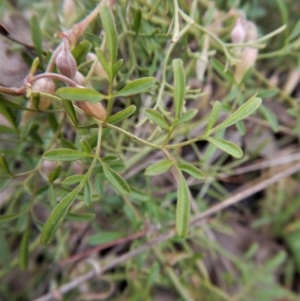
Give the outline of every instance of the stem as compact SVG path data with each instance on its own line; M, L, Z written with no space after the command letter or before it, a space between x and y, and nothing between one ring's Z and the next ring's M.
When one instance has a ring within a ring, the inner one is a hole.
M172 45L171 43L167 50L162 68L162 81L158 94L157 100L155 105L153 109L155 110L156 109L161 106L162 98L166 81L166 73L168 60L173 49L174 49L175 45L174 42ZM180 32L178 38L178 39L182 37L188 30L190 27L190 25L186 25Z
M24 95L26 94L26 90L25 86L19 87L20 88L14 87L8 87L0 86L0 93L3 93L11 95L16 95L14 96L20 95Z
M48 73L52 72L55 62L55 60L59 52L60 52L62 48L62 44L60 44L55 50L52 55L48 63L48 65L46 69L46 73Z
M172 134L174 130L173 124L174 125L173 123L172 126L170 128L164 143L163 144L164 149L170 140L172 135Z
M172 43L176 43L178 40L180 36L179 23L179 9L177 0L173 0L174 10L174 28L172 38Z
M140 138L128 132L127 131L113 125L108 123L106 123L105 126L112 129L124 134L125 135L145 145L155 149L162 149L164 148L160 145L154 144Z
M99 124L99 128L97 142L96 150L93 161L88 170L86 174L85 173L85 178L81 181L81 185L82 183L84 186L85 180L86 182L89 178L99 158L101 149L102 135L102 131L103 127L102 124Z
M30 78L26 81L29 82L31 84L36 81L43 78L57 79L64 82L65 83L69 86L72 87L78 87L78 86L74 81L67 77L63 75L55 73L43 73Z

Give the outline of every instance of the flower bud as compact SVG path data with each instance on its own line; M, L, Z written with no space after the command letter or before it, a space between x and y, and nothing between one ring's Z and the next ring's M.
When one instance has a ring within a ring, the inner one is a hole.
M106 117L106 111L104 107L99 103L92 104L86 101L79 101L75 103L77 107L78 107L88 115L97 119L104 121ZM77 84L81 86L84 80L84 76L78 71L77 71L75 76L73 80Z
M247 33L245 27L241 18L238 18L236 21L235 25L232 30L231 33L231 39L232 43L237 44L243 43L245 40Z
M104 121L106 117L106 111L105 109L100 102L95 103L93 104L86 101L79 101L81 102L76 102L76 105L83 111L88 115L97 119L101 121Z
M282 90L288 95L289 95L294 91L298 84L300 80L300 73L298 69L299 68L294 68L296 69L291 70L288 75L286 82Z
M76 73L73 79L74 82L79 85L83 85L84 80L84 76L78 71L76 71Z
M197 59L196 64L196 76L198 80L202 83L204 80L204 76L207 69L208 63L208 57L207 53L203 52L202 52L199 58Z
M108 79L108 76L106 72L103 68L101 64L98 60L97 56L93 53L89 52L86 56L86 60L89 61L93 60L94 62L96 59L97 63L94 69L94 73L102 79Z
M31 89L32 92L40 92L49 94L54 95L55 93L55 84L52 79L46 78L42 78L36 81L35 81ZM47 109L50 105L51 104L51 100L49 98L42 96L41 98L40 96L39 106L39 110L43 111Z
M50 161L44 160L42 164L42 170L44 174L48 177L53 170L54 170L57 165L57 163L53 161Z
M250 68L254 66L258 53L258 49L251 47L245 47L242 54L240 62L236 65L236 67L234 77L237 83L240 83L243 78L243 77L245 74L249 69Z
M246 36L246 40L247 42L256 40L257 38L258 33L257 32L257 28L255 24L256 23L250 22L252 21L247 21L245 25L246 27L246 32L247 32Z
M49 94L54 95L55 91L55 84L52 79L46 78L42 78L35 81L32 86L31 89L32 92L40 92ZM38 108L41 111L47 110L49 107L51 103L51 99L45 96L40 96ZM31 118L37 114L36 112L28 111L24 111L22 115L20 126L21 124L21 126L27 123ZM27 108L32 109L36 109L34 106L32 97L31 96L27 105Z
M67 37L63 39L62 47L61 51L57 55L55 63L56 63L57 69L61 74L71 79L73 79L76 73L77 65L76 61L70 51L69 50Z
M76 10L75 9L75 5L74 0L64 0L62 10L63 8L63 12L64 20L67 22L72 19Z

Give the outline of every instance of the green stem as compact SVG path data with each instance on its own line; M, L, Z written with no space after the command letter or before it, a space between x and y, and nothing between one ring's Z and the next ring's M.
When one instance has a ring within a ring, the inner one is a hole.
M101 149L102 136L103 128L102 124L100 124L99 127L97 142L96 150L95 153L94 158L84 178L81 182L81 184L85 185L84 184L89 178L99 158Z
M174 26L172 38L172 43L176 43L178 40L180 35L179 24L179 8L177 0L173 0L174 10Z
M104 125L105 126L121 133L122 133L127 136L145 145L155 149L161 149L164 148L160 145L157 145L149 142L138 137L128 132L127 131L108 123Z
M164 62L162 68L162 79L160 88L158 94L157 100L155 105L153 109L155 110L156 109L161 106L163 94L166 82L166 76L167 64L170 56L175 46L175 44L173 43L171 44L170 44L165 55ZM179 39L187 32L190 27L190 25L186 25L180 32L179 35L178 39Z

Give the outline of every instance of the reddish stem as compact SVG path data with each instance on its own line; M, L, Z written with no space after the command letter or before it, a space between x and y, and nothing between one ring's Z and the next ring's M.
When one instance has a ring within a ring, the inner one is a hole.
M147 227L141 231L131 235L117 239L113 241L95 247L78 254L75 255L60 262L59 265L63 266L83 259L89 256L94 253L96 253L107 248L111 247L128 242L141 237L145 236L148 231Z
M78 86L74 81L67 77L63 75L55 73L45 73L41 74L31 77L27 79L26 80L27 83L31 83L31 84L36 81L43 78L57 79L66 83L68 86L73 87L78 87Z

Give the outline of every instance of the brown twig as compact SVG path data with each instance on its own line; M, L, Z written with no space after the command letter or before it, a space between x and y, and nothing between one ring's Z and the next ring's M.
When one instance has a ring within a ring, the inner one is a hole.
M16 95L14 96L20 95L24 95L26 94L26 90L25 86L19 87L20 88L14 87L8 87L0 86L0 93L3 93L11 95Z
M113 241L100 245L75 255L60 262L59 265L63 266L83 259L91 255L107 248L122 244L144 236L145 236L148 231L148 229L147 228L143 229L143 230L131 235L117 239Z
M286 156L280 156L274 155L275 159L261 160L260 161L247 166L240 167L233 170L227 173L222 174L217 178L220 179L225 178L229 176L243 174L249 172L263 169L276 166L294 162L300 160L300 153L298 152L299 153L290 154Z
M248 116L246 119L251 122L254 123L258 124L265 127L269 128L271 127L268 121L266 121L254 116ZM278 127L278 132L285 133L285 134L298 137L300 135L295 131L294 131L288 127L280 125Z
M277 182L282 179L287 177L299 171L300 171L300 163L297 164L278 173L271 177L264 180L260 181L256 184L246 184L244 189L241 189L241 191L234 194L224 201L213 206L204 212L196 216L191 219L190 225L196 225L200 221L207 217L212 215L228 207L233 205L250 196L256 193Z

